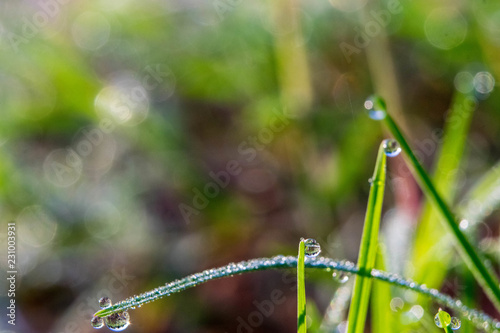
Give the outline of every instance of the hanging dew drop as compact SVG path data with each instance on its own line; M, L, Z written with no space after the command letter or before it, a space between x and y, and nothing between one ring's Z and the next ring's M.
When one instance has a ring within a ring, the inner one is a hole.
M121 331L127 328L130 324L130 316L128 312L124 311L125 312L115 313L110 315L106 317L104 321L105 321L106 326L111 330L116 331Z
M399 144L396 140L392 139L387 139L383 141L383 145L384 153L389 157L393 157L397 156L401 152L401 148Z
M454 330L458 330L461 326L461 320L456 317L452 317L451 320L451 329Z
M334 271L332 274L332 277L337 281L342 284L347 282L349 280L349 276L347 273L343 272L339 271L341 272Z
M112 303L110 298L108 297L101 297L98 302L101 309L105 309L111 307Z
M365 108L368 112L370 118L374 120L381 120L385 118L386 116L386 105L384 100L378 96L374 95L373 95L366 99L367 100L363 103Z
M435 315L434 320L435 323L437 327L442 328L444 323L444 328L451 324L451 316L446 312L439 309L438 313ZM439 317L440 312L441 312L444 320L444 322L443 324L440 319Z
M319 243L314 239L310 238L303 241L304 242L305 250L305 255L308 257L316 257L321 251L321 247Z
M103 318L96 316L94 316L91 321L91 324L93 328L98 329L102 328L104 326L104 322Z

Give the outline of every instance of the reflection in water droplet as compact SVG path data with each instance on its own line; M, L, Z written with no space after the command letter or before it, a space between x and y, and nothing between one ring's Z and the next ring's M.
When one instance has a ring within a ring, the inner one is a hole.
M366 99L367 100L363 103L365 108L368 112L370 118L374 120L381 120L385 118L386 116L386 105L384 100L378 96L374 95L373 95Z
M310 239L312 238L304 240L305 250L305 255L308 257L316 257L321 251L321 247L318 242L314 239Z
M103 327L104 325L104 320L100 317L99 317L96 316L92 318L91 323L92 327L98 329Z
M121 331L127 328L130 324L130 316L128 312L124 311L125 312L115 313L110 315L105 318L105 322L107 327L111 330L116 331Z
M456 317L452 317L451 320L451 329L454 330L458 330L461 326L461 320Z
M442 328L443 328L443 323L446 328L451 322L451 317L447 312L443 311L440 309L436 314L434 318L434 321L437 327ZM444 321L442 324L439 317L440 312L442 312L442 314Z
M340 283L346 283L349 279L349 275L348 273L339 271L340 272L335 271L332 273L332 277L337 281Z
M112 304L112 303L109 297L103 297L99 299L99 305L101 309L105 309L110 307Z
M383 141L383 145L384 153L389 157L393 157L397 156L401 152L401 148L399 144L396 140L392 139L387 139Z

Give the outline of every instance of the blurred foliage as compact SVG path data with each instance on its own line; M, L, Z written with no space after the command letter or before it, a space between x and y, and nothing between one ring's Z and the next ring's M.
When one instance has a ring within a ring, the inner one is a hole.
M499 160L500 102L497 85L500 75L500 5L495 1L447 2L389 0L377 2L336 0L311 2L291 0L249 2L225 0L203 1L16 1L4 0L0 5L0 210L3 222L16 221L18 234L18 327L21 332L91 332L90 319L103 293L116 301L193 272L230 262L255 257L295 253L299 237L317 238L327 256L356 260L371 176L379 142L387 135L363 111L364 98L385 85L374 73L374 67L398 83L390 94L400 95L402 110L396 110L425 166L431 169L441 143L435 131L441 129L455 92L474 93L478 101L465 142L453 197L460 207L466 203L471 215L468 191L485 174L493 183L499 176L488 170ZM258 310L254 303L267 299L274 288L283 291L284 302L254 330L261 332L294 331L296 302L292 276L281 272L262 272L214 282L133 311L130 332L234 332ZM387 247L386 270L417 276L411 261L411 249L423 199L399 156L389 162L383 229ZM496 314L471 278L455 255L443 269L447 271L442 289ZM474 237L498 269L498 214L489 203ZM316 301L313 318L321 318L335 291L326 275L314 276L307 295ZM431 324L437 309L423 305L425 316L416 321L406 316L394 323L400 332L439 330ZM408 314L417 298L392 289L393 296L404 300L404 307L386 310ZM391 58L365 57L383 46L385 33ZM492 188L475 196L490 203L497 192ZM361 48L355 42L363 32L369 43ZM347 57L342 42L358 49ZM386 67L393 61L396 77ZM0 265L6 271L4 255Z

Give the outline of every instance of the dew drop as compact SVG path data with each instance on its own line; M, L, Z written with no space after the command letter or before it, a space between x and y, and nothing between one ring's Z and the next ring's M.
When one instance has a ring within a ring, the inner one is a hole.
M401 152L401 148L399 144L396 140L392 139L387 139L383 141L383 145L384 153L389 157L393 157L397 156Z
M103 297L99 299L99 305L101 309L105 309L110 307L112 304L111 299L108 297Z
M443 328L443 322L442 324L439 317L439 313L442 312L443 312L443 316L445 328L446 327L451 324L451 316L446 312L439 309L438 313L435 315L434 320L435 323L437 327L442 328Z
M93 328L98 329L102 328L104 326L104 322L103 318L96 316L94 316L91 321L91 324Z
M314 239L310 238L303 241L305 246L305 255L308 257L315 257L321 252L321 248L320 244Z
M384 100L378 96L374 95L373 95L366 99L367 100L363 103L365 108L368 112L370 118L374 120L381 120L385 118L386 116L386 105Z
M339 271L341 272L334 271L332 274L332 277L337 281L340 283L345 283L349 280L349 276L347 273L343 272Z
M456 317L452 317L451 320L451 329L453 330L457 330L461 327L461 323L460 319L459 319Z
M466 230L469 226L469 221L465 219L462 219L459 224L460 229L462 230Z
M106 325L110 330L117 331L121 331L127 328L130 324L130 317L129 312L125 311L124 312L116 313L110 315L106 317L104 321L105 321Z

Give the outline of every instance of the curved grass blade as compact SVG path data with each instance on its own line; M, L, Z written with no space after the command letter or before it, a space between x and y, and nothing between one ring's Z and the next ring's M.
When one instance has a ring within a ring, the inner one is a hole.
M222 267L209 269L202 272L190 275L136 296L131 297L114 304L108 308L96 312L93 316L104 317L139 307L145 304L184 290L191 288L212 280L239 274L271 269L296 268L298 261L297 256L285 256L279 255L274 257L253 259L236 263L232 263ZM394 274L374 269L367 275L381 282L382 281L400 287L412 290L420 294L428 296L442 306L452 309L459 315L475 324L477 328L493 333L497 333L500 328L500 322L484 313L465 306L461 301L441 293L437 290L428 288L424 285L420 285L410 280L406 280ZM320 269L327 271L334 270L360 275L359 269L352 262L344 261L337 261L333 259L324 257L317 257L313 258L305 258L304 267Z
M305 269L304 265L305 257L305 248L304 239L300 239L297 264L297 333L307 333L306 316L306 306L305 283L304 273Z
M476 104L475 97L457 92L453 99L451 110L446 120L442 146L440 150L435 168L433 180L436 190L441 194L443 199L449 203L453 202L456 193L455 189L457 174L464 150L468 130ZM452 258L452 254L449 250L451 244L444 241L444 237L440 223L435 223L442 218L439 212L427 199L417 228L412 261L416 271L415 279L434 287L439 287L445 278L447 265ZM439 265L443 269L436 269Z
M498 311L500 312L500 284L498 279L494 273L486 267L483 261L474 248L460 229L456 218L448 206L434 186L427 173L417 159L399 128L390 115L386 114L384 121L386 125L395 138L400 144L403 151L404 151L409 163L413 168L413 173L427 198L434 204L437 210L441 212L445 224L454 236L459 251L467 265L483 289Z
M371 186L365 218L362 238L359 251L358 268L361 274L356 276L349 313L347 333L362 333L364 329L370 296L371 285L372 281L369 277L365 277L374 267L378 246L378 238L385 185L386 171L386 156L382 143L379 148L377 159L374 172L372 179Z

